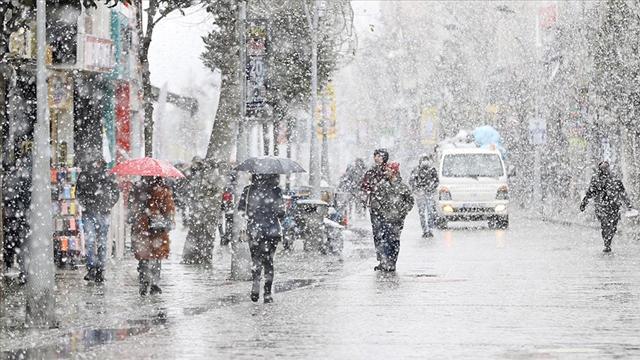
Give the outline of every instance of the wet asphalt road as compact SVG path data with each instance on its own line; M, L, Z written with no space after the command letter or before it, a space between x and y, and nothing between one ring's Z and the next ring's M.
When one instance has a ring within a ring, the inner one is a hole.
M3 357L148 358L426 358L494 358L517 359L576 358L640 358L640 243L623 235L614 239L614 253L602 254L598 232L591 228L559 226L514 216L509 230L499 231L465 225L437 233L433 240L420 239L416 214L412 213L402 237L400 257L397 274L382 275L371 270L375 262L370 237L354 234L347 243L342 259L331 257L325 258L298 253L278 256L274 304L251 303L248 298L249 283L227 281L224 265L227 254L218 252L220 268L204 270L169 262L163 271L164 294L140 300L135 289L135 264L114 272L103 287L90 287L81 283L67 294L83 291L81 304L68 299L74 311L63 312L63 325L60 330L25 335L19 330L2 330ZM97 308L104 312L98 316L86 315ZM9 341L4 335L15 335Z

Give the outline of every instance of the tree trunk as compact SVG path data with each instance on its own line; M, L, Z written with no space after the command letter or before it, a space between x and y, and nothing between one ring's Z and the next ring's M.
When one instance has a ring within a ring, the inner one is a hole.
M222 84L219 104L210 136L206 157L209 160L228 162L236 140L234 128L239 118L239 90L235 82L227 81L223 81Z
M157 11L157 0L150 0L147 12L147 26L146 33L143 37L142 20L142 0L138 0L138 17L138 33L141 43L139 54L139 61L142 67L142 80L143 96L144 118L144 134L145 142L144 144L145 156L149 157L153 157L153 109L152 90L150 78L150 73L148 55L154 29L155 23L154 19Z
M189 222L191 224L184 248L183 255L183 262L193 264L209 264L211 258L210 254L213 248L215 231L205 230L214 222L216 228L223 211L219 205L225 185L226 173L230 170L228 165L233 147L236 142L235 124L238 118L238 87L232 82L223 80L222 84L219 104L210 137L205 162L209 166L214 166L209 171L197 176L204 176L199 182L199 186L191 190L196 200L203 202L213 201L215 205L206 207L206 211L195 212ZM204 204L195 204L197 208L202 208ZM215 201L208 199L212 197Z
M279 142L281 121L277 116L274 120L273 127L273 155L277 157L278 155L279 157L279 146L278 148Z
M4 149L5 133L4 131L5 127L5 123L7 120L5 116L6 112L5 105L6 107L5 87L6 81L5 76L4 65L0 63L0 151L0 167L1 171L0 176L0 251L0 318L4 315L5 304L2 302L5 298L4 293L4 226L3 222L4 216L4 200L3 189L4 167L4 161L5 153ZM0 20L2 20L2 16L0 16Z
M144 149L146 157L153 157L153 128L154 130L153 112L154 108L151 94L152 88L150 80L150 74L147 54L145 51L144 57L141 62L143 63L142 79L144 111Z

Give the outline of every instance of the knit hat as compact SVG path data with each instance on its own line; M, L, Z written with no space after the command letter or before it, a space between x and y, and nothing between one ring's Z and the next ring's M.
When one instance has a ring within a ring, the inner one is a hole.
M397 162L392 162L388 164L387 165L387 169L392 173L395 175L399 175L400 171L400 164Z

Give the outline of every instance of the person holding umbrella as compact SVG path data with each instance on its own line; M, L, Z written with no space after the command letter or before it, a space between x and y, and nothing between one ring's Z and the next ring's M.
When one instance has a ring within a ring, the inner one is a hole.
M175 226L175 205L170 187L165 182L162 177L142 177L141 181L136 184L129 198L130 206L130 221L132 225L132 246L135 258L139 261L137 270L139 274L140 295L153 294L158 294L162 292L159 284L161 269L161 261L168 258L170 247L169 231Z
M129 216L128 220L132 227L132 246L135 257L138 261L139 283L139 291L141 295L152 294L160 294L162 291L159 284L161 269L161 261L168 258L170 247L169 231L175 227L175 205L171 188L164 180L165 177L184 178L183 174L169 163L159 160L147 158L124 161L112 169L113 173L120 175L136 175L141 176L141 180L135 184L129 198Z
M252 173L251 184L244 188L238 204L238 211L244 212L247 219L247 231L249 238L249 244L252 261L252 287L250 297L253 302L257 302L259 298L262 273L264 269L264 304L273 302L272 293L272 287L274 276L274 256L278 243L282 237L282 230L281 223L285 215L285 209L282 190L279 185L279 174L283 174L295 172L305 172L300 165L288 159L270 157L248 158L235 169L239 171L246 171Z

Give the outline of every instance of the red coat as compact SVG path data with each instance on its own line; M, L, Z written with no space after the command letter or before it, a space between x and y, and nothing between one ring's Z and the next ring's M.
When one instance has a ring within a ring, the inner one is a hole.
M133 209L135 218L132 227L132 246L136 260L161 259L167 259L170 249L170 241L168 231L160 232L149 232L149 219L150 215L160 215L173 218L175 214L175 206L171 190L165 186L154 185L150 190L148 194L138 194L135 199L144 203L138 204L137 209ZM144 198L147 198L145 202Z

